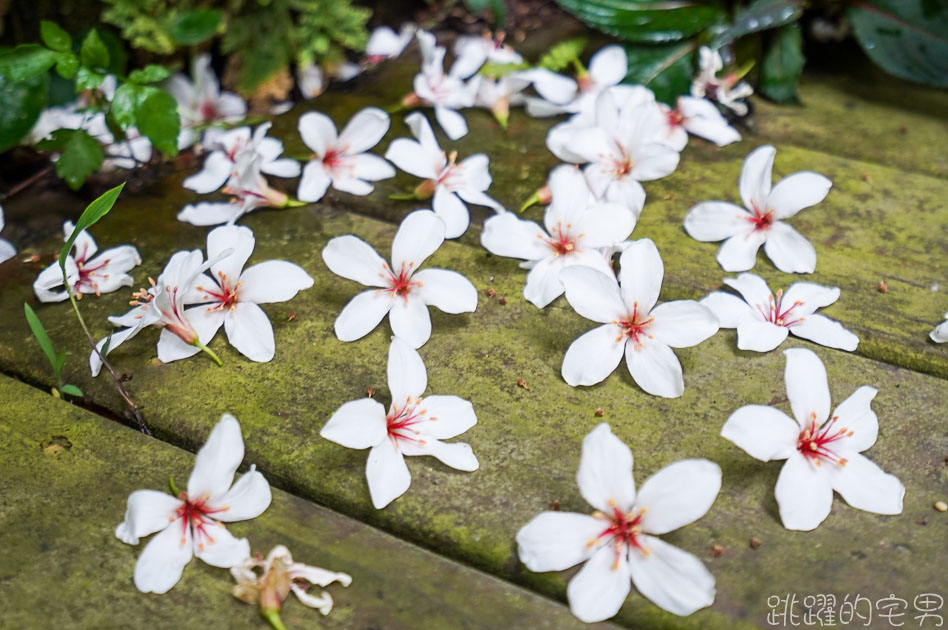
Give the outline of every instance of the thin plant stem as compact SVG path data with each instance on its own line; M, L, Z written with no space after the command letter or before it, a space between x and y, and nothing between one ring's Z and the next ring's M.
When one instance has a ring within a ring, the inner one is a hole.
M278 610L270 610L268 611L261 611L261 616L270 623L274 630L287 630L281 619Z

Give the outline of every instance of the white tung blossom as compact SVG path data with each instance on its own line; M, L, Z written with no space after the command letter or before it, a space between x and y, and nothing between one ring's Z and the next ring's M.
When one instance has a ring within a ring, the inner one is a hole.
M456 140L468 134L468 128L464 116L456 110L474 106L481 75L475 75L465 83L465 79L478 70L464 58L457 59L447 74L443 70L445 48L436 45L434 35L420 30L417 35L422 57L422 65L421 72L415 76L413 83L414 93L405 99L407 104L416 104L419 100L433 106L436 119L450 140Z
M384 156L402 170L425 180L416 188L415 195L418 199L432 198L432 210L444 221L446 228L445 237L451 239L461 236L469 227L470 217L465 202L489 207L498 212L505 212L503 206L485 193L492 181L488 168L488 157L484 154L474 154L457 163L457 151L447 155L438 144L427 118L422 114L417 112L406 116L405 120L416 139L400 138L394 140Z
M761 277L750 273L744 273L735 278L725 278L724 283L739 292L743 299L725 292L713 292L699 301L716 315L722 328L736 328L738 335L738 348L766 353L778 346L787 338L788 332L824 346L850 351L855 350L859 342L858 337L842 326L839 322L814 312L818 309L828 306L837 301L840 295L840 288L828 287L806 282L793 283L784 294L782 288L774 295Z
M271 503L271 491L265 478L253 467L232 485L234 475L244 456L244 447L239 424L233 416L224 414L197 455L187 488L176 497L154 490L137 490L129 496L125 518L115 531L116 537L128 544L137 545L140 538L158 532L147 544L139 557L134 570L134 583L141 592L165 593L177 583L185 567L195 555L212 566L226 568L237 565L250 555L248 540L235 538L221 523L247 520L260 515Z
M929 335L932 340L937 343L944 343L948 342L948 312L946 312L945 317L946 321L941 323L932 330ZM2 256L0 256L0 262L2 262ZM0 241L0 245L2 245L2 241Z
M16 255L16 249L10 242L4 239L0 239L0 263L2 263ZM0 231L2 231L5 226L4 212L1 204L0 206Z
M588 70L581 73L575 81L566 77L542 68L525 71L523 75L530 79L542 99L531 98L527 100L527 113L536 117L554 116L564 113L592 115L596 101L603 90L619 84L627 76L628 64L626 52L621 46L614 45L602 48L591 57Z
M370 333L387 314L394 334L416 348L427 342L432 331L428 305L434 306L445 312L455 314L475 311L477 303L477 290L470 281L457 272L441 269L419 269L423 262L437 250L444 241L444 223L430 210L418 210L405 217L392 242L391 267L366 243L352 234L333 238L322 251L322 258L333 273L372 288L357 295L345 306L335 322L335 333L341 341L353 341Z
M477 420L471 403L456 396L442 395L422 396L427 387L426 369L420 356L409 344L393 336L388 355L388 383L392 398L388 413L382 404L370 398L348 402L336 411L319 433L322 437L352 449L371 449L366 463L366 476L373 505L380 510L408 490L412 479L403 457L417 455L431 455L450 467L467 472L477 470L480 464L467 443L447 443L442 440L458 436L474 426Z
M723 241L716 258L723 269L730 272L748 271L754 266L758 249L763 245L767 255L778 269L786 273L813 273L816 265L816 251L808 240L783 221L801 211L822 201L829 192L832 182L825 176L808 171L794 173L784 178L774 186L771 185L772 170L776 149L768 144L754 150L744 161L739 182L739 189L744 208L726 201L712 201L700 203L690 209L684 220L685 231L696 240L707 242Z
M525 299L542 309L563 293L564 288L559 276L562 269L575 265L583 265L611 275L612 270L601 248L612 248L627 238L635 226L636 216L623 205L596 202L588 188L582 174L572 166L565 165L554 169L550 177L552 200L544 215L544 228L532 221L522 220L513 213L505 212L487 219L481 235L481 242L487 250L496 255L522 259L522 266L529 270L523 292Z
M365 56L366 63L375 64L383 60L399 57L415 35L417 28L414 24L404 23L397 34L389 26L380 26L373 30L366 45Z
M584 438L577 481L581 495L596 511L592 515L554 511L541 513L518 531L517 538L519 558L532 572L560 571L585 562L568 584L567 596L571 610L580 620L590 623L608 619L618 612L630 591L630 579L640 593L662 608L677 615L688 615L713 603L715 596L715 579L698 558L661 540L656 536L673 531L702 517L711 507L721 487L721 470L715 463L702 459L682 460L665 467L647 479L636 494L631 451L602 423Z
M868 386L860 387L830 414L830 395L825 367L815 353L807 349L795 348L784 351L787 361L785 374L787 395L795 420L771 406L749 405L736 410L722 427L721 435L760 461L786 460L776 483L775 493L782 522L787 529L808 531L815 528L830 515L834 489L853 507L874 513L891 515L901 513L905 488L896 477L885 472L862 454L877 441L878 420L870 405L878 390Z
M675 109L661 103L657 105L664 115L660 120L661 128L659 139L680 152L687 144L689 133L703 138L719 146L724 146L741 140L741 134L732 127L713 103L706 99L682 95L678 97Z
M748 107L742 100L753 94L753 89L751 85L743 81L734 73L730 73L722 78L717 77L718 72L723 69L723 61L719 52L703 45L699 50L699 73L692 82L691 95L697 98L712 98L724 106L730 109L740 116L746 116L748 112Z
M78 298L85 293L98 295L115 291L125 286L133 286L134 280L127 272L142 263L137 249L130 245L119 246L98 253L97 245L86 230L79 232L65 263L67 279L74 295ZM58 302L68 299L69 294L66 290L57 291L53 289L64 286L62 271L57 260L39 274L33 285L34 291L41 302ZM76 226L70 221L65 221L64 226L64 241L68 241Z
M193 59L191 79L181 73L175 74L165 82L165 87L177 101L182 126L178 139L178 149L187 148L196 142L200 132L194 129L199 126L217 123L237 122L244 118L247 112L246 102L239 95L229 92L221 92L217 77L211 66L211 56L204 52Z

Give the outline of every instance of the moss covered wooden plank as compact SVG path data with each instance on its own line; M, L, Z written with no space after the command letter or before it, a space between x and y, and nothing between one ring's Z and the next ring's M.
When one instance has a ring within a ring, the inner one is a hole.
M189 627L195 624L228 627L268 627L251 606L240 603L230 593L233 581L228 572L194 560L185 570L181 581L166 595L147 595L137 592L131 580L135 559L143 546L127 546L114 537L114 526L121 520L128 493L140 488L162 489L169 475L183 483L193 464L193 456L54 398L6 377L0 377L0 455L4 463L3 493L0 502L0 625L13 628L66 627L100 628ZM564 606L406 543L356 521L283 492L274 491L272 505L259 518L229 526L236 536L248 536L254 550L265 552L275 545L286 544L299 561L351 574L353 581L348 589L335 584L328 589L336 604L327 618L288 599L282 617L288 628L487 629L507 627L560 629L586 627L572 617Z
M540 312L519 296L524 274L514 263L463 244L448 243L432 257L430 265L456 269L467 275L482 293L477 312L455 317L433 311L433 337L420 351L428 369L430 392L457 394L472 401L480 422L464 436L482 462L479 472L458 473L424 457L410 463L414 481L410 491L382 512L372 509L364 477L365 453L348 450L317 437L321 426L342 403L364 396L369 387L386 403L385 358L390 333L386 323L358 343L340 343L331 332L335 316L360 287L330 274L318 258L329 237L354 232L385 253L396 228L390 224L338 211L307 208L250 216L245 222L259 235L253 261L285 256L313 273L317 285L288 304L266 306L276 330L277 356L271 364L248 363L220 339L212 344L226 362L221 369L202 357L162 366L155 359L155 334L146 332L114 351L116 369L132 374L131 387L152 428L163 437L192 449L200 444L215 419L226 410L242 420L249 456L281 487L555 597L564 597L564 575L527 573L516 559L513 538L518 528L556 499L565 510L586 510L574 482L581 438L598 422L597 409L635 453L640 480L674 460L699 456L717 461L724 470L724 490L707 517L667 539L703 558L719 581L715 607L680 621L633 593L620 615L620 621L647 627L732 625L738 619L762 625L770 593L860 592L881 597L891 592L926 592L939 578L944 524L930 506L944 491L946 447L939 423L948 411L944 380L842 352L816 348L827 365L834 401L840 401L864 383L881 389L874 406L880 418L881 438L868 455L908 487L904 515L885 518L851 509L838 500L830 517L815 533L787 533L778 521L772 492L780 464L757 464L717 435L729 414L746 403L786 405L781 353L740 353L728 331L697 347L679 351L687 386L681 400L661 400L642 393L621 368L599 387L570 389L558 374L567 345L591 326L561 301ZM32 345L26 325L6 317L0 324L1 366L37 382L48 382L39 348ZM201 233L152 221L142 247L146 267L157 268L166 254L148 243L175 235L177 247L201 247ZM73 356L86 356L64 304L38 308L55 341L69 337ZM32 271L13 265L4 279L3 312L29 296L24 287ZM105 334L104 315L124 311L122 296L82 301L99 334ZM75 381L98 403L119 411L121 403L105 379L93 381L80 372ZM131 213L111 217L109 230L118 240L144 231L147 219ZM660 242L671 284L682 267ZM747 546L751 536L765 542L757 551ZM726 550L719 558L709 555L715 542Z

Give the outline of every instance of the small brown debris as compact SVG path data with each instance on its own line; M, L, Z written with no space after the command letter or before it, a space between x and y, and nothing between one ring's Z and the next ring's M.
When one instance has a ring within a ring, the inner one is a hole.
M496 291L492 288L488 288L485 293L488 298L492 298L496 296Z
M908 131L908 126L904 124L899 127L899 133L904 134L906 134Z
M888 287L885 281L884 280L880 280L877 286L877 290L881 293L887 293L888 289Z
M594 413L596 417L603 417L604 415L604 410L600 407L599 406Z
M675 199L675 194L673 193L668 193L670 194L666 195L665 200L666 200L670 201Z
M517 382L517 385L522 388L528 391L530 391L530 387L528 386L526 382L523 378L519 378Z
M291 321L295 320L296 316L296 315L295 311L290 311L287 317L287 321Z
M929 522L925 519L915 520L915 524L921 526L926 526L928 523Z
M374 397L374 396L376 392L376 388L374 387L369 387L367 390L367 396L370 397Z
M119 382L123 383L128 382L133 380L133 374L132 374L128 372L123 372L120 376L119 378Z
M934 509L940 512L944 512L948 511L948 503L947 503L943 501L937 501L934 505Z
M505 305L507 304L507 299L504 297L500 297L498 301L500 305L504 306Z
M758 538L754 537L752 537L749 542L749 546L753 549L757 549L761 546L761 542Z
M40 256L34 254L29 256L23 261L26 263L33 263L41 261L40 260Z
M561 507L561 505L559 501L554 499L551 503L550 508L554 511L560 511Z
M871 180L871 178L869 174L865 173L863 173L861 177L862 177L863 181L868 182L872 181Z
M719 543L715 543L711 545L710 555L713 557L719 557L723 555L724 551L724 547Z

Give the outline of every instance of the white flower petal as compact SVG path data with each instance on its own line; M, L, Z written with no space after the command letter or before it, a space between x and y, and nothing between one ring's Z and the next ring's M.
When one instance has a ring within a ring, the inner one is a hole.
M784 178L774 186L767 200L768 208L773 210L775 219L786 219L796 214L801 210L812 206L822 201L827 195L833 183L825 176L807 171L792 174Z
M432 255L441 245L445 238L444 224L435 213L425 210L418 210L407 215L403 220L392 242L392 271L397 274L403 270L410 274L416 271L428 257Z
M170 590L179 580L186 565L191 561L193 550L190 527L186 525L182 527L183 520L178 519L153 537L148 543L137 560L134 572L134 583L140 592L162 594Z
M237 539L221 524L207 521L204 525L204 534L195 534L194 545L194 555L210 565L221 568L229 568L240 563L250 555L250 546L246 538Z
M535 68L524 72L520 75L531 81L538 94L544 99L551 103L560 105L568 103L575 98L578 86L576 82L572 79L544 68Z
M378 290L368 290L357 295L347 303L335 321L334 330L337 338L343 341L355 341L372 331L392 308L396 301L389 292Z
M37 277L33 284L34 293L40 301L46 303L59 302L68 299L68 294L65 290L61 291L53 291L53 287L63 287L63 281L62 272L58 263L54 263L42 271ZM78 279L78 269L73 259L70 255L67 259L67 277L73 282L72 278Z
M771 189L772 170L776 149L769 145L762 145L749 154L744 162L739 181L740 195L745 207L750 210L756 207L760 213L765 213L768 209L767 202Z
M336 172L333 177L332 182L332 187L337 190L358 196L365 196L371 193L374 189L373 185L360 179L351 176L347 174Z
M455 193L442 186L436 188L432 202L432 208L434 212L445 224L445 238L452 239L459 237L467 230L470 221L469 212L463 201Z
M815 249L810 242L792 227L780 221L775 221L769 230L764 247L767 255L778 269L786 273L814 273L817 258Z
M721 328L736 328L738 320L744 315L752 311L746 302L734 295L716 290L700 300L699 303L711 310L717 319Z
M618 203L599 203L588 207L581 217L581 225L576 225L575 229L582 234L581 241L583 249L609 247L626 240L636 224L637 216L628 206Z
M704 459L687 459L670 464L647 479L640 487L634 509L645 509L640 525L645 532L652 534L662 534L675 530L700 518L709 510L720 490L722 473L719 465ZM630 553L635 554L634 548Z
M208 259L217 261L211 265L211 271L215 281L220 283L220 273L227 277L231 286L235 286L240 279L243 268L253 251L255 244L255 239L252 231L246 227L232 225L219 227L211 231L207 237L207 247ZM231 250L230 255L224 255L227 250Z
M786 340L789 332L788 328L765 321L755 312L749 311L737 321L738 344L738 349L762 352L768 352L776 348Z
M426 412L428 421L424 426L424 434L440 440L453 438L465 432L476 424L477 419L471 402L454 395L432 395L424 398L421 406Z
M200 347L185 342L179 337L168 329L164 327L161 331L157 345L157 357L163 363L168 363L193 356L201 352Z
M611 516L616 508L623 514L630 512L635 502L636 496L633 474L633 457L629 448L616 436L612 433L607 423L601 423L583 438L581 460L577 475L577 482L580 492L585 500L596 509Z
M530 269L527 275L523 291L524 298L539 308L544 308L565 292L561 277L565 262L562 257L546 257L535 263Z
M387 370L388 384L391 394L393 406L404 406L409 399L419 399L427 387L427 375L425 366L418 352L398 337L393 337L389 348Z
M613 181L606 191L605 196L606 201L613 203L619 204L631 211L636 220L640 215L646 199L646 192L642 185L637 181L628 177L617 181ZM586 173L590 172L588 168Z
M604 86L618 85L627 75L627 58L625 50L620 46L614 45L602 48L590 58L588 73L599 86Z
M469 188L462 188L457 191L457 195L466 203L488 207L499 213L505 213L506 209L498 202L483 192Z
M402 170L412 175L426 179L436 179L442 158L439 148L437 155L432 156L420 143L406 138L398 138L391 143L384 155L385 159L389 161Z
M717 252L716 258L724 271L735 272L746 271L752 269L756 262L757 252L767 239L767 235L760 231L751 232L739 233L726 239Z
M449 138L455 141L466 135L469 131L464 116L454 110L444 106L435 106L435 116L439 124Z
M870 404L878 392L875 388L868 386L862 386L836 407L832 416L837 419L835 427L846 428L854 433L845 439L845 448L852 451L861 452L869 448L875 443L878 433L878 419Z
M217 190L222 187L230 175L235 163L222 151L214 151L208 155L200 172L185 179L182 185L187 188L201 194L206 194Z
M359 111L353 116L339 135L337 145L348 155L355 155L367 151L376 145L388 131L390 124L390 119L387 113L376 107L368 107Z
M328 150L336 144L337 134L335 125L329 117L319 112L309 112L302 115L298 122L298 130L303 141L316 155L320 160L324 157Z
M322 258L329 269L335 274L371 287L385 287L389 285L385 271L388 264L377 254L373 248L364 241L352 235L345 235L331 239L322 252Z
M412 290L427 304L435 307L447 313L455 314L472 312L476 310L478 298L477 290L471 282L462 275L454 271L439 269L424 269L413 275L412 279L421 285Z
M814 314L801 318L800 322L790 326L790 332L797 336L827 347L850 351L854 351L858 346L859 338L836 321L819 314Z
M567 588L567 596L572 613L583 622L591 623L605 620L615 615L620 609L631 589L629 567L625 553L616 555L612 545L605 545L597 550L570 582Z
M351 168L353 177L360 180L377 181L393 177L395 176L396 172L393 166L386 160L376 155L368 153L357 155L346 159ZM338 187L334 182L334 187Z
M109 344L108 351L104 354L109 355L115 348L136 335L142 330L142 326L134 326L116 332L104 338L97 343L97 347L101 353L107 341ZM102 362L97 353L93 351L90 355L89 363L92 376L94 377L98 375L102 366Z
M690 347L702 342L714 334L719 330L718 320L710 309L693 300L679 300L660 304L651 311L650 315L654 320L647 331L657 340L674 348Z
M406 492L410 486L411 477L403 456L392 439L387 438L372 448L369 454L366 467L366 476L373 505L377 509L381 509Z
M210 505L213 509L222 510L213 514L217 520L228 522L240 521L255 518L264 512L270 504L272 499L270 487L264 476L256 470L253 465L250 470L239 479L222 498Z
M809 462L806 457L798 452L793 452L781 470L775 489L775 494L784 528L801 531L809 531L814 529L830 514L833 498L833 491L828 472L823 470L830 464L817 467Z
M859 453L843 453L846 459L845 465L825 464L830 470L829 480L832 486L852 507L878 514L894 515L902 513L905 488L898 478L883 471L879 466Z
M12 258L16 255L16 250L14 246L8 241L4 239L0 239L0 264Z
M161 530L169 526L169 522L175 517L176 510L182 505L182 501L166 493L146 489L133 492L128 498L124 520L116 527L115 536L127 544L137 545L140 538Z
M256 362L268 362L273 359L275 352L275 341L272 326L267 315L257 304L250 302L240 302L224 315L224 327L230 344L246 357Z
M796 451L796 444L800 431L799 425L784 413L772 407L760 405L748 405L738 409L728 418L721 431L721 436L730 441L756 459L764 461L787 459Z
M348 402L342 405L330 418L320 432L320 436L348 448L357 449L371 448L387 439L386 411L382 404L370 398L363 398L358 400Z
M750 273L742 273L735 278L725 278L723 282L727 285L739 292L751 309L760 313L770 313L770 306L773 302L773 295L765 281L760 276Z
M936 343L943 343L948 342L948 322L944 322L937 326L929 333L929 337ZM0 245L2 245L2 241L0 241ZM948 314L946 314L946 318L948 318Z
M312 287L314 283L313 279L298 265L284 261L273 260L257 264L246 269L240 277L241 286L239 292L239 298L240 302L265 303L285 302L293 298L299 291Z
M840 291L839 287L828 287L808 282L796 282L786 290L782 299L782 303L788 306L800 301L801 305L794 308L794 314L811 313L820 308L831 305L839 299Z
M291 158L284 158L262 163L260 167L261 172L278 177L285 178L293 178L298 177L301 173L301 163Z
M564 570L588 559L592 554L596 546L587 544L596 539L605 528L603 521L584 514L560 512L543 512L535 517L518 531L516 537L519 558L528 569L535 572L558 571Z
M188 495L193 502L207 495L211 501L225 496L231 486L235 472L243 459L244 449L240 426L237 420L229 414L224 414L214 427L205 443L196 455L194 467L188 482Z
M650 181L668 176L677 168L680 158L679 152L663 143L654 142L637 147L634 165L627 176L639 181Z
M326 592L321 592L316 595L311 594L306 591L305 587L294 581L290 581L290 589L301 603L306 606L318 610L322 615L327 615L332 611L333 601L331 595Z
M636 383L647 393L667 398L677 398L683 394L684 388L681 365L675 354L669 346L656 340L644 340L642 344L626 343L626 359L629 371Z
M692 555L655 537L647 536L640 536L643 545L651 552L646 555L633 548L629 553L629 561L632 580L639 592L661 608L681 616L689 615L700 609L711 605L715 598L715 579L699 559Z
M626 343L622 329L612 324L605 324L583 334L570 345L564 357L561 373L565 381L571 386L584 385L594 385L602 381L614 371L621 361Z
M389 314L389 321L393 333L414 348L419 348L427 342L431 333L431 321L427 306L422 299L416 297L396 298Z
M619 263L620 267L619 278L621 295L626 307L630 312L636 304L638 313L644 314L650 312L657 301L662 284L664 268L661 257L654 243L651 239L646 238L631 242L624 250L620 256Z
M691 237L701 242L714 242L724 240L733 236L746 233L751 228L748 220L750 216L746 210L732 203L721 201L710 201L697 204L690 209L684 220L684 228Z
M481 243L490 252L495 255L526 260L538 260L550 254L550 249L543 239L546 235L536 222L519 219L513 212L506 212L490 217L485 221L481 235Z
M830 409L830 396L826 371L822 362L814 352L803 348L794 348L783 351L787 361L785 371L786 391L794 416L804 430L812 420L818 425L827 419Z
M226 202L202 202L197 204L187 204L177 215L177 220L197 226L211 226L234 222L244 214L243 204Z
M319 201L325 194L333 180L331 174L325 167L322 161L318 160L312 160L303 167L301 180L298 187L297 196L301 201L312 202Z
M417 442L406 441L400 444L401 451L406 456L416 456L427 455L432 456L451 468L467 472L473 472L479 468L479 463L470 446L465 443L448 443L432 438L426 437Z
M224 323L225 312L220 309L201 305L191 308L185 310L187 320L191 323L198 335L199 340L205 345L210 342ZM185 344L183 345L190 351L195 347ZM177 339L174 335L169 332L172 338Z

